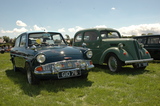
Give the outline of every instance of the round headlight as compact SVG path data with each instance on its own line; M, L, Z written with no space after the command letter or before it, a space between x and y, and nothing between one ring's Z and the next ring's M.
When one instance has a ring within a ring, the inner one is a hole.
M37 61L40 63L42 63L46 60L45 55L41 54L37 56Z
M123 44L121 43L118 44L119 49L122 49L123 48Z
M86 58L91 58L93 56L93 52L91 51L87 51L86 56L88 57Z

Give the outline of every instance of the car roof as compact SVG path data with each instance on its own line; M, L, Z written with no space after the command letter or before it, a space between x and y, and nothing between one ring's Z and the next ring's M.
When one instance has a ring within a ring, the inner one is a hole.
M60 32L52 31L28 31L23 33L29 34L34 33L58 33Z
M139 36L136 36L132 38L136 38L149 37L155 37L160 36L160 35L143 35Z
M117 31L117 30L110 28L86 28L88 29L83 29L77 32L89 31L87 30L91 31L95 31L93 30L100 31L104 30L113 31Z

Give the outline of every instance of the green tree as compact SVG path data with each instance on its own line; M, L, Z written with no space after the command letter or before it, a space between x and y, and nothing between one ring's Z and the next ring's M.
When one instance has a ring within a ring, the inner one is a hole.
M9 43L10 39L8 36L3 36L4 41L7 43Z

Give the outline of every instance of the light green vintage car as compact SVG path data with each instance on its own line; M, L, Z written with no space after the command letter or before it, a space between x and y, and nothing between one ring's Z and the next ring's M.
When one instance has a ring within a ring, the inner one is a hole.
M110 71L115 72L121 70L123 65L133 65L134 68L138 68L145 69L148 64L148 62L153 60L150 56L149 52L144 48L143 49L143 45L138 43L137 40L130 38L121 38L121 36L119 32L117 30L109 28L93 28L91 29L85 29L77 32L74 37L73 46L84 47L86 47L92 49L93 53L93 55L92 60L94 64L97 64L104 65L108 64Z

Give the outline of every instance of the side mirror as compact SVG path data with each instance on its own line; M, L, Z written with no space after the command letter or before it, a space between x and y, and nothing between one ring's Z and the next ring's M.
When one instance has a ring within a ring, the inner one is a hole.
M82 43L82 47L85 48L86 48L87 44L86 43Z
M34 45L32 45L31 49L34 50L36 50L36 46Z

